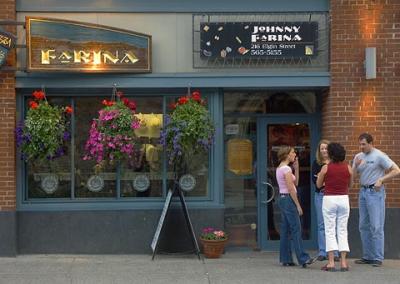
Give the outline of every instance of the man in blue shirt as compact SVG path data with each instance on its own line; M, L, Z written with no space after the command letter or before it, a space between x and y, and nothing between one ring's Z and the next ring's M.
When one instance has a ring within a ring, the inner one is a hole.
M372 143L374 138L368 133L364 133L359 136L359 144L362 152L358 153L354 158L353 163L353 172L359 174L360 178L360 184L361 188L359 194L359 229L361 237L363 254L362 258L354 262L358 264L370 264L375 267L381 266L384 258L384 233L385 211L385 199L386 195L385 191L384 182L400 174L400 170L397 164L392 161L386 154L375 148Z

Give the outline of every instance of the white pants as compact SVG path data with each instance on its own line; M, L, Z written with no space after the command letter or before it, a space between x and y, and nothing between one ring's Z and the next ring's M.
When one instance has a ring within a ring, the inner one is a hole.
M327 252L332 251L341 251L349 252L348 237L348 229L347 229L349 214L350 212L349 199L348 195L329 195L323 197L322 208L324 223L325 227L326 249Z

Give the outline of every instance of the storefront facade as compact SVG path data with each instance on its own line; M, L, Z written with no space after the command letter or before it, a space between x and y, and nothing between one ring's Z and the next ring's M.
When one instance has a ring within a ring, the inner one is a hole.
M150 37L150 68L141 72L89 72L85 70L36 70L29 65L34 61L25 48L17 48L16 62L8 61L9 70L2 71L2 84L9 93L3 100L7 120L1 125L7 142L4 147L1 209L2 255L30 253L150 253L150 245L167 192L172 184L172 169L159 141L164 115L170 112L169 105L190 90L199 90L206 99L211 116L216 125L215 142L209 154L191 161L189 168L196 182L194 189L185 193L196 236L205 227L224 228L230 236L229 247L246 247L250 249L277 250L279 241L279 209L273 193L276 188L273 171L277 165L276 152L280 144L294 145L300 159L300 196L305 212L302 224L303 236L309 249L316 248L315 219L310 169L317 143L321 137L342 143L348 148L348 160L357 150L358 132L369 131L383 141L396 138L396 110L371 102L387 95L398 106L400 101L392 94L396 83L379 85L380 76L387 76L387 68L374 80L366 80L362 68L361 50L357 56L357 73L347 76L354 69L342 66L348 57L340 40L347 41L352 32L339 30L343 7L324 1L300 1L296 3L268 1L261 5L256 0L245 3L188 3L183 6L160 2L153 6L131 1L115 1L108 7L98 7L95 2L63 4L59 1L48 1L48 5L37 7L27 1L10 1L11 15L8 19L24 22L26 18L63 20L86 29L85 25L101 25L111 30L115 28ZM99 175L93 170L94 163L83 159L91 120L95 118L103 100L111 97L113 86L137 103L137 114L147 126L138 131L142 146L134 162L106 168ZM16 122L24 118L32 91L41 88L45 90L50 103L73 106L74 112L71 123L71 143L67 154L51 163L24 163L15 147L13 130ZM159 245L169 251L185 251L190 245L180 208L176 203L175 208L167 217L167 225ZM297 26L307 26L310 35L299 56L293 43L280 43L275 46L244 48L245 29L250 29L255 42L270 42L278 39L264 37L267 29L286 29L288 42L295 39ZM388 229L394 231L392 219L399 214L396 208L396 185L388 183ZM355 225L358 221L356 208L352 212L350 238L355 253L359 252L360 242ZM17 25L14 31L18 38L17 43L23 45L28 37L27 26ZM380 146L395 159L400 155L384 141ZM232 42L222 36L222 31L239 31ZM149 184L144 188L138 187L137 177L147 178ZM60 41L68 37L68 31L57 35L47 36ZM352 207L356 206L357 188L352 189ZM68 52L52 58L68 59ZM363 91L368 92L369 102L363 100ZM366 121L359 107L368 112ZM390 121L391 128L384 126L383 121ZM113 52L107 58L117 60ZM387 115L373 114L386 110ZM236 51L243 56L230 56ZM374 43L366 41L362 48ZM225 45L222 51L220 44L223 40ZM350 49L356 54L356 45ZM12 66L20 70L14 73Z

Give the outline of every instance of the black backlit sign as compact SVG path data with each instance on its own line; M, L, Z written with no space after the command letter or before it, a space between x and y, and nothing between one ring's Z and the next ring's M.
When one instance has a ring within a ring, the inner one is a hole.
M11 49L15 46L15 36L10 33L0 30L0 67L6 60L7 55Z
M258 59L263 58L267 59L282 58L298 58L315 56L317 52L318 22L237 22L215 23L207 23L203 22L200 26L201 30L201 58L205 59L210 58L214 59L219 58L233 59L242 58L249 59L253 58Z

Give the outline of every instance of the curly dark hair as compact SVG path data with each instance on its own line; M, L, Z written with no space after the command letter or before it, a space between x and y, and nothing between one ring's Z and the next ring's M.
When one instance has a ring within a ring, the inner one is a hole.
M343 162L345 159L346 154L346 150L344 148L341 144L332 142L328 144L328 149L327 147L329 157L332 162L334 163Z

